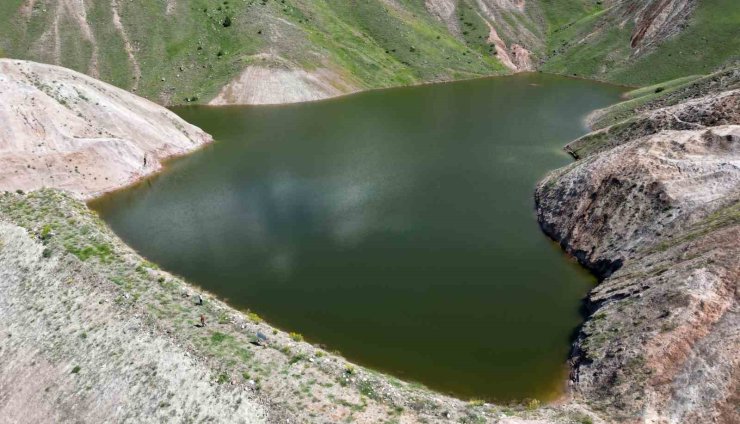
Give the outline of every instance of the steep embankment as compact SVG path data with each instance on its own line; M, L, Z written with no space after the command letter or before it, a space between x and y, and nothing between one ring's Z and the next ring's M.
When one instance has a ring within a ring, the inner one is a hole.
M570 144L570 150L580 158L576 163L550 174L538 187L536 196L539 221L544 231L604 280L587 298L590 316L580 333L573 352L573 384L575 396L606 417L629 422L733 423L740 421L737 408L740 379L740 313L738 306L738 284L740 280L740 106L740 90L719 90L738 85L740 70L734 69L712 76L714 89L704 90L706 78L682 90L685 96L701 96L679 102L676 92L646 100L641 113ZM653 110L645 105L672 104Z
M330 97L360 90L466 78L537 69L631 84L647 84L691 74L705 74L740 53L740 7L735 0L611 0L605 1L583 0L381 0L352 1L338 0L251 0L237 3L211 0L153 2L141 0L126 1L0 0L0 55L61 65L83 72L166 105L193 102L218 104L295 102Z
M16 60L0 59L0 123L0 161L2 168L0 175L0 189L27 190L49 187L65 189L81 197L88 197L126 185L160 169L162 160L172 156L187 153L211 141L210 136L160 106L122 90L84 75L60 67Z

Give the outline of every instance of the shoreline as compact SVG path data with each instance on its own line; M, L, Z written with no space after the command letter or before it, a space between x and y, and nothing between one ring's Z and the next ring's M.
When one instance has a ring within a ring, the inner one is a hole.
M556 402L561 402L566 399L568 399L567 378L569 371L567 356L564 356L563 360L559 363L558 372L563 377L551 384L546 385L548 389L537 393L530 396L536 397L544 403L549 404ZM95 202L103 198L108 194L120 190L126 190L132 187L144 187L139 184L147 184L150 178L156 179L159 172L165 172L170 167L183 157L181 156L163 162L163 169L157 173L151 175L124 187L86 201L87 205L94 209ZM587 269L583 267L572 257L558 248L558 255L563 255L562 259L566 261L571 265L578 268L577 271L586 275L591 279L592 275ZM210 297L217 298L227 304L231 304L228 300L220 297L205 289L196 282L191 281L189 284L209 294ZM439 393L448 396L452 396L465 401L468 396L462 394L435 389ZM245 106L210 106L192 105L184 108L193 107L198 108L205 107L226 108L233 107L240 108ZM354 358L350 359L360 366L373 367L367 362L359 361ZM393 375L401 375L377 366L373 368L384 373L389 373ZM288 332L290 329L275 326L275 328ZM531 72L521 77L539 74ZM231 305L237 310L245 311L235 305ZM206 148L213 145L212 143L203 147ZM562 150L558 150L559 154L564 154ZM334 346L331 348L341 348L341 346ZM139 250L137 253L145 257ZM578 306L577 304L574 308L574 313ZM570 344L563 349L569 349ZM559 81L559 79L555 79L553 83ZM481 393L476 397L483 397ZM415 380L406 380L413 383ZM214 143L220 142L216 139ZM491 77L495 79L501 77ZM522 397L520 400L527 399ZM552 76L555 78L560 76ZM183 280L187 280L180 276ZM589 289L593 286L589 285ZM583 323L579 322L579 326ZM132 248L136 251L138 249ZM358 95L363 93L357 93ZM261 108L262 106L256 106Z
M383 87L361 89L341 94L314 100L291 102L260 104L238 103L232 104L212 105L208 103L177 103L164 106L168 109L195 107L222 108L241 107L262 107L267 108L307 104L338 100L346 97L390 90L424 87L434 85L443 85L498 78L514 77L519 75L534 74L550 75L575 80L585 81L614 86L626 89L637 89L642 87L617 83L606 80L584 76L580 76L546 72L538 70L528 70L502 74L483 75L467 78L432 81L424 81L413 84Z
M301 336L274 328L253 313L238 310L194 285L158 268L141 257L117 237L93 211L64 193L46 189L22 195L11 193L0 195L0 222L21 225L38 246L50 250L50 260L37 256L39 263L63 267L63 274L69 272L100 275L108 284L79 287L96 301L87 305L108 304L118 310L102 328L113 329L128 325L117 321L113 316L126 316L135 309L156 337L172 339L175 346L182 346L210 370L216 387L257 400L272 417L281 416L302 421L311 421L308 411L294 408L297 402L308 402L311 410L329 408L357 422L378 423L380 416L405 417L403 422L416 422L421 418L429 422L445 422L456 417L509 417L511 424L529 418L560 422L556 417L564 413L580 414L581 407L561 397L546 405L533 402L521 404L492 404L477 400L469 401L461 400L353 363L304 341ZM267 337L267 346L255 346L251 343L260 332ZM295 391L307 385L311 387L312 397L295 396ZM198 312L207 314L207 327L196 327ZM12 338L17 341L32 336L21 329L16 329ZM1 276L14 266L14 259L0 265ZM193 306L199 292L204 297L205 307ZM85 245L102 245L110 247L94 250L88 255ZM52 299L62 295L49 288L44 296ZM44 239L42 227L52 228L50 237ZM0 239L8 239L7 230L0 227ZM14 251L4 249L0 254L15 255ZM52 306L44 301L44 309L51 312ZM77 223L73 226L65 225L71 218ZM89 228L87 233L80 233L77 228ZM109 282L126 281L121 286ZM16 360L6 359L6 367ZM99 295L95 286L105 290ZM86 369L93 365L82 365Z
M614 417L633 418L646 411L666 418L674 395L653 380L679 375L684 383L699 378L678 367L692 360L711 361L706 380L691 386L718 397L733 390L724 373L735 371L731 356L740 342L712 330L732 331L736 308L731 298L733 276L740 273L732 264L733 235L740 231L733 206L693 210L689 221L675 220L668 240L661 225L653 239L637 238L639 255L626 256L631 246L614 248L608 243L629 242L632 236L612 232L591 234L600 227L587 228L575 239L560 234L574 214L559 209L576 210L592 186L577 178L576 191L559 194L580 171L598 178L625 159L619 153L644 143L655 143L671 155L673 146L662 137L674 135L692 149L704 139L733 142L735 127L720 126L703 132L679 129L635 139L634 131L617 132L605 147L587 151L583 158L550 173L537 187L536 208L542 231L600 280L589 292L584 304L598 305L578 330L572 353L574 367L565 395L545 405L532 401L511 405L461 400L355 364L263 322L256 314L238 310L208 294L205 307L194 309L193 298L206 291L151 264L123 242L85 203L61 191L42 188L22 194L6 192L0 196L0 288L9 295L0 300L0 319L7 323L0 353L0 370L14 386L8 393L38 393L0 406L0 413L18 417L33 409L41 421L55 420L55 413L97 414L98 420L121 420L122 406L102 403L112 389L124 401L126 413L141 413L140 421L169 417L196 419L223 417L235 399L244 416L251 414L255 422L314 421L316 417L372 423L387 419L412 423L456 420L499 421L509 424L537 420L562 423L610 420ZM713 108L731 114L738 109L717 106L738 98L732 95L701 98L684 109L682 104L654 112L647 108L637 121L626 121L630 131L674 124L661 118L660 112L681 116L680 122L718 118ZM707 406L700 397L683 416L690 423L728 412L717 411L725 397ZM168 156L157 170L130 183L141 184L193 150ZM614 183L612 191L593 190L597 199L607 198L604 209L623 204L607 197L628 187ZM648 199L637 200L634 208L647 211L647 220L665 213ZM628 177L642 182L653 164L629 167ZM38 380L24 373L37 363L49 369L47 380ZM676 286L689 299L685 305L664 304ZM167 357L180 364L181 371L156 373L157 368L167 367ZM200 394L193 412L188 392L196 386ZM206 328L197 327L197 313L208 314ZM667 196L670 201L694 195L689 191ZM696 291L696 281L707 281L711 290ZM163 391L149 397L143 394L149 385ZM693 116L698 104L713 113ZM594 208L584 209L582 222L588 222ZM268 346L260 345L259 333L267 333ZM154 374L141 358L157 363ZM619 378L612 384L601 380L613 374ZM696 348L711 352L686 357ZM688 158L688 165L698 170L696 159ZM187 374L188 384L172 379ZM675 280L673 285L664 284L666 274ZM692 328L706 329L706 336L698 335ZM719 163L728 162L720 148ZM656 334L653 323L664 323ZM654 231L643 223L637 229ZM688 317L697 315L701 320L695 323ZM134 380L120 384L130 374Z

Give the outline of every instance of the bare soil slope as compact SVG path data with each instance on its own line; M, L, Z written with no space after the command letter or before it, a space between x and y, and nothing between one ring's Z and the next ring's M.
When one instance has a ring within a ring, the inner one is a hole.
M0 59L0 135L0 161L2 168L0 175L0 190L31 190L43 187L53 187L67 190L80 197L87 198L128 184L159 170L164 159L189 152L211 141L211 137L199 129L187 123L165 108L125 91L76 72L60 67L10 59Z
M590 316L580 333L572 354L574 397L610 419L623 422L740 423L737 407L740 379L740 309L738 305L738 284L740 280L740 105L740 91L717 92L652 111L648 110L618 125L620 130L605 129L570 148L582 159L551 174L538 186L536 196L539 221L544 231L604 280L590 293L587 304Z

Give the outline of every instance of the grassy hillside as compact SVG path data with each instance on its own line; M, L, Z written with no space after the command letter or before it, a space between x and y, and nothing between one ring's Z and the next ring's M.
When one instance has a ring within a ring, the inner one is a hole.
M740 4L735 0L649 0L637 3L625 0L530 0L520 7L507 0L93 0L74 2L59 0L0 0L0 55L57 64L81 71L165 104L207 101L248 66L310 71L327 67L350 86L363 89L500 74L511 72L501 64L490 37L492 27L511 54L515 43L529 50L533 65L544 71L606 80L631 85L645 85L695 74L706 74L740 53ZM647 39L633 46L633 37L644 34ZM671 16L665 23L654 16Z
M30 9L24 9L20 0L0 0L0 48L6 56L55 63L98 76L102 79L165 103L181 103L186 99L207 99L214 96L219 88L250 64L307 69L328 66L344 70L359 87L368 88L410 84L427 81L475 77L506 72L494 55L484 53L477 41L474 46L453 36L444 25L426 12L421 2L409 0L395 2L355 0L221 0L159 1L139 0L115 2L92 0L86 10L73 10L54 0L38 2ZM115 13L120 16L121 26L115 26ZM90 27L90 36L85 36L84 27ZM136 66L141 70L140 81L136 73ZM127 54L127 42L132 54Z
M663 40L637 54L630 42L635 30L635 20L624 20L622 10L617 5L607 9L602 6L602 2L541 0L546 7L549 27L548 58L542 67L543 71L597 78L627 85L642 86L696 74L705 74L740 56L740 3L734 0L703 0L698 3L687 23L675 22L678 27L686 26L679 34Z

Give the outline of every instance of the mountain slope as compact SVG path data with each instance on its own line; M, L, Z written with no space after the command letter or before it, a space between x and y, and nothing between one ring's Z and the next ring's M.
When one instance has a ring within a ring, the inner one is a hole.
M547 56L541 70L550 72L579 75L632 85L645 85L694 74L707 74L721 65L740 57L740 3L733 0L653 0L645 1L623 0L603 1L603 5L580 9L585 12L577 19L551 19ZM546 2L542 4L555 4L560 2Z
M740 4L732 0L458 0L207 0L128 1L112 0L0 0L0 55L63 65L168 105L191 102L240 103L277 103L317 99L367 89L473 77L534 69L603 79L628 84L645 84L691 74L706 73L740 52Z

